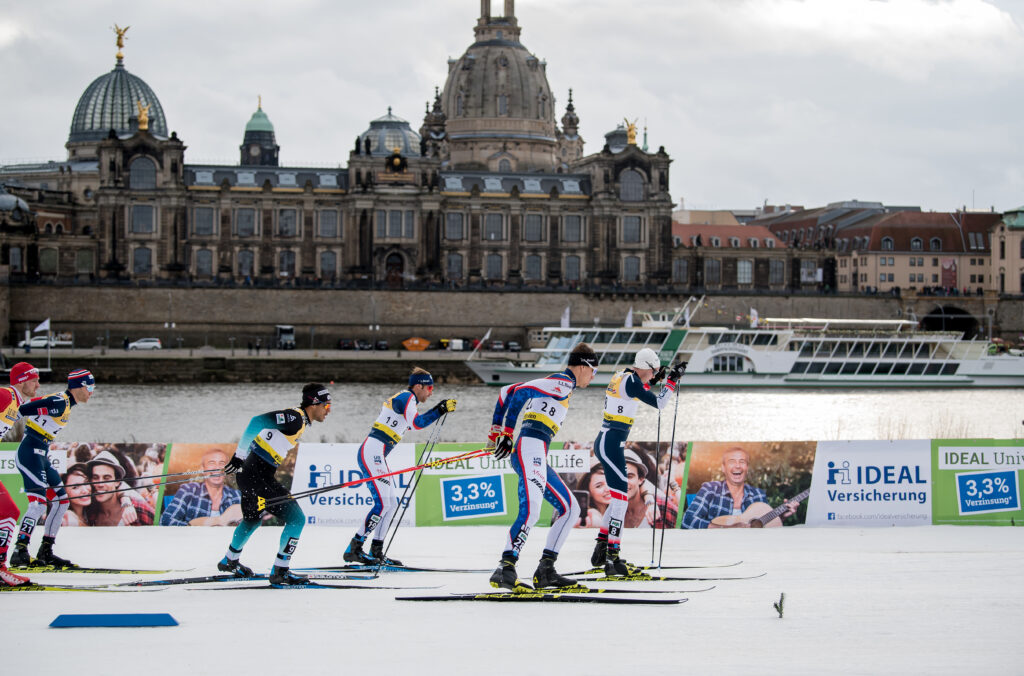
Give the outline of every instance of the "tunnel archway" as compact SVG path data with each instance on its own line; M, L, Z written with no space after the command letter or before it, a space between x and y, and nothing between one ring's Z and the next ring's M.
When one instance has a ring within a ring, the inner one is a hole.
M979 335L979 323L975 317L963 309L953 306L937 306L920 320L921 329L928 331L945 331L962 332L968 339Z

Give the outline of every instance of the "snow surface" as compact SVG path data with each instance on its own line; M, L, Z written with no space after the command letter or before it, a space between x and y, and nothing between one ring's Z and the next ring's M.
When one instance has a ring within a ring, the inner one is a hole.
M948 527L865 529L805 528L665 532L664 564L745 561L734 568L666 573L768 574L759 580L641 584L645 587L688 589L714 584L715 590L689 594L687 604L663 607L562 604L415 603L394 601L395 594L435 594L489 590L486 574L385 573L376 585L442 585L428 590L316 590L200 591L178 587L139 593L13 593L0 595L5 673L24 674L269 674L273 673L470 674L721 674L753 669L762 674L897 674L1024 673L1024 650L1017 634L1024 588L1016 578L1024 561L1024 528ZM85 566L194 569L174 576L213 574L232 532L221 528L66 529L60 532L55 552ZM497 527L402 528L390 554L414 566L493 568L499 556L505 529ZM49 629L48 624L60 613L115 613L168 611L181 623L178 627L138 629ZM292 565L338 564L351 533L346 528L307 528ZM261 528L247 545L242 561L264 571L270 568L281 529ZM561 571L584 568L592 548L594 531L576 530L558 560ZM651 531L629 530L623 550L634 563L648 563ZM520 563L520 577L531 577L547 531L538 527L532 535ZM36 575L35 580L81 584L130 579L126 576ZM785 617L781 620L771 605L786 593Z

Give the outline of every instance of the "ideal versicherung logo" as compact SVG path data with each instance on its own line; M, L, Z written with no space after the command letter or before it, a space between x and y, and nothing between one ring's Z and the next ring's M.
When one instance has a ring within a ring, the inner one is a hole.
M909 490L915 486L928 484L927 480L921 478L921 465L853 465L848 459L838 463L831 461L827 463L827 485L838 487L827 489L826 494L830 502L916 502L923 505L927 502L928 494L926 490ZM886 490L891 487L896 490Z

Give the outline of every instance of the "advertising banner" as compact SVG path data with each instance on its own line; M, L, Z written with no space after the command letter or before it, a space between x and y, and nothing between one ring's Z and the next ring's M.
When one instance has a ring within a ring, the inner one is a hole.
M20 513L24 513L27 506L27 498L23 491L23 480L15 464L16 452L18 447L18 443L0 443L0 482L11 496L18 508ZM55 469L62 471L56 464Z
M422 525L510 525L519 511L518 480L508 460L498 461L487 455L426 470L417 492L417 524ZM656 444L649 442L626 442L626 465L628 506L624 527L649 527L653 524L660 526L662 515L667 514L668 527L675 527L678 519L678 502L685 469L685 442L677 443L672 457L672 478L668 476L669 459L668 443L663 443L661 453L656 452ZM592 443L552 442L548 455L548 464L573 492L581 508L580 520L575 526L599 528L610 501L609 487L602 466L593 453ZM432 458L451 456L478 448L477 444L438 444ZM544 501L537 524L546 525L552 521L553 509ZM656 467L657 457L661 460L660 470Z
M166 444L52 442L49 449L49 458L60 473L70 499L70 506L63 518L62 526L149 526L157 523L159 508L158 499L161 488L160 479L139 479L162 473L166 456Z
M334 485L364 478L357 459L360 443L301 443L299 449L290 488L293 493ZM373 505L370 481L351 486L299 499L298 503L305 514L308 525L356 527L363 522ZM400 443L394 447L385 460L392 471L415 465L416 445L409 443ZM412 472L389 477L398 499L414 477ZM417 499L423 487L414 494L403 522L403 527L417 525L415 518ZM278 479L285 485L289 485L278 474Z
M160 503L162 510L159 523L164 526L233 526L242 520L241 495L237 486L235 475L225 475L220 472L235 453L236 445L232 443L212 444L193 444L175 443L169 448L166 473L178 473L205 471L203 475L188 477L169 477L163 487ZM294 457L289 462L294 466Z
M1014 525L1024 521L1020 495L1021 472L1024 468L1024 440L932 440L931 445L931 467L933 474L933 524Z
M883 526L926 525L931 522L931 477L930 444L928 440L900 440L896 441L823 441L818 443L806 524L817 526L853 526L858 527Z
M804 523L806 515L805 500L809 492L817 442L693 442L687 454L687 495L686 508L681 520L681 528L688 529L752 527L772 527Z

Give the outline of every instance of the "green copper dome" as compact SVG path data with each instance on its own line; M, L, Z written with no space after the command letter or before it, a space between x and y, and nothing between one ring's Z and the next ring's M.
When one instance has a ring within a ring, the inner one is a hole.
M274 128L267 115L263 112L261 106L253 114L245 128L245 132L274 132Z

